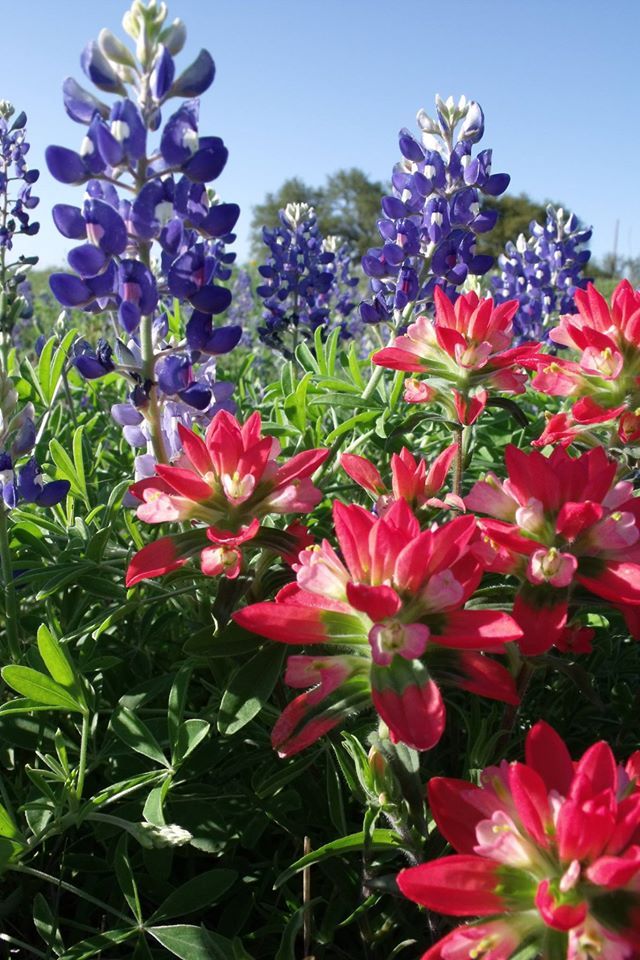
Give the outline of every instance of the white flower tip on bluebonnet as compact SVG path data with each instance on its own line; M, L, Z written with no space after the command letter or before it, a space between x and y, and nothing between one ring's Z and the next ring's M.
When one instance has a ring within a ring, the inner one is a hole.
M0 100L0 118L7 120L15 113L15 109L11 102L7 100Z
M418 125L424 134L437 134L440 132L440 128L437 122L432 119L422 107L417 113L416 118Z
M282 212L285 220L290 225L292 229L296 229L301 224L312 218L315 214L315 210L313 206L303 202L297 203L295 202L287 204Z
M516 243L516 248L518 253L522 254L526 251L527 247L527 240L524 234L521 233L518 237Z
M193 834L176 824L159 825L146 822L142 822L135 825L132 831L142 846L148 849L155 848L161 848L181 846L187 844L193 839Z
M483 288L480 276L469 274L468 275L461 287L461 293L475 292L479 297L483 297Z
M342 241L340 237L336 235L329 235L324 238L322 245L322 250L325 252L336 253L341 245Z

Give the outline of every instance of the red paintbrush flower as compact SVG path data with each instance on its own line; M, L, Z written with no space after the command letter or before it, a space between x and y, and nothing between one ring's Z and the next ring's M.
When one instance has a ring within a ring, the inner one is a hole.
M609 746L598 742L574 765L564 742L552 728L539 721L527 736L526 763L504 763L483 771L480 788L462 780L434 777L427 786L431 811L442 834L458 853L400 872L397 882L404 896L432 910L455 916L481 917L477 923L455 929L423 956L423 960L506 960L525 942L544 958L631 960L640 956L640 812L639 751L623 766L617 766Z
M462 295L453 304L440 287L435 288L435 318L420 316L394 344L375 353L372 360L380 366L422 375L425 379L421 381L411 378L406 385L405 399L409 402L428 402L436 397L460 423L468 425L474 423L486 406L489 390L505 393L519 394L524 392L527 376L523 368L535 363L541 343L533 342L512 347L513 331L513 318L519 306L515 300L495 306L492 298L480 300L474 292Z
M548 426L535 445L560 442L566 443L600 423L616 420L619 439L624 443L635 443L640 437L640 292L633 289L626 279L614 289L610 305L591 283L586 290L577 290L574 299L579 314L562 316L558 326L550 330L550 338L555 342L576 352L577 359L558 358L539 360L537 374L532 382L533 388L552 396L570 397L575 401L570 411L563 415L568 419L558 434L559 421Z
M375 465L365 458L354 454L345 453L341 457L340 463L345 472L358 484L374 496L376 500L376 512L378 516L383 516L393 503L403 498L415 512L425 507L443 508L449 505L464 510L464 504L460 497L447 493L443 500L436 496L443 488L448 473L459 449L459 444L452 444L436 457L429 468L423 459L417 460L406 448L402 448L400 454L393 454L391 458L392 486L388 489Z
M516 575L521 582L514 609L514 616L525 632L520 646L527 655L539 654L566 639L567 612L572 590L578 584L599 597L624 608L640 605L640 500L634 497L632 485L626 482L615 482L617 466L600 447L573 458L560 446L547 458L537 451L526 453L510 445L505 454L508 479L501 483L492 473L474 486L465 499L468 508L497 519L480 523L483 536L476 549L487 568Z
M139 551L132 560L127 572L126 585L130 586L143 579L161 575L183 565L190 556L200 552L202 572L208 575L223 574L229 578L237 577L241 568L241 545L257 536L260 530L260 519L269 514L304 513L316 506L322 495L309 478L329 454L325 449L305 450L282 465L278 465L279 443L273 437L261 435L261 416L256 412L242 425L229 413L221 411L213 419L203 438L179 424L179 428L184 454L174 465L156 464L156 475L131 485L130 491L141 503L137 510L138 517L145 522L198 521L208 525L187 533L162 538Z
M521 632L511 617L497 611L463 609L481 579L482 566L470 551L477 527L473 517L460 517L436 529L423 531L405 499L398 499L378 518L359 506L334 503L334 522L341 556L325 541L300 553L296 582L283 589L274 602L256 603L235 613L232 618L241 626L270 639L284 643L339 648L339 654L292 658L305 667L303 675L296 671L294 686L314 686L286 708L274 731L273 742L283 756L294 752L372 701L394 738L423 751L436 745L444 730L445 710L439 683L450 683L479 694L514 703L518 702L511 674L500 664L484 656L482 652L501 652L506 642L520 638Z

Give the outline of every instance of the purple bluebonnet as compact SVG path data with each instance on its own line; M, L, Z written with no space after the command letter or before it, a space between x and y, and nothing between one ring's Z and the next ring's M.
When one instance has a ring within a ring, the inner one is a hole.
M11 379L0 370L0 509L11 510L22 501L43 506L52 506L60 502L68 493L71 484L65 480L45 481L41 469L33 452L36 442L33 404L27 403L18 409L18 395Z
M26 139L26 116L23 111L16 116L14 107L6 101L0 101L0 338L2 342L3 363L5 367L13 330L18 321L29 316L30 304L25 285L28 272L38 261L37 257L20 254L10 263L6 256L13 249L15 237L35 236L39 229L39 224L31 220L31 211L39 204L39 198L32 194L32 187L38 179L39 171L28 167L26 159L30 146Z
M573 300L576 290L586 288L589 278L582 274L592 254L586 246L593 232L582 226L576 216L550 204L547 208L546 222L541 224L534 220L530 223L528 238L521 234L515 243L509 241L498 261L501 273L492 278L493 296L497 303L516 299L520 305L514 319L516 342L548 339L548 332L562 314L574 312Z
M180 20L166 26L166 5L136 0L122 22L135 47L136 53L107 29L85 48L81 60L82 70L99 91L117 98L111 105L70 78L63 85L64 102L68 115L87 129L79 151L52 145L45 154L52 175L63 182L86 185L83 205L57 204L52 213L59 232L76 243L67 256L71 272L53 274L49 281L54 295L66 307L110 315L121 332L116 345L103 340L94 347L83 341L75 345L75 365L84 376L93 379L115 371L129 380L131 401L147 422L157 458L164 460L169 455L163 437L161 404L174 397L197 417L212 408L211 358L233 349L242 334L236 325L218 326L213 319L228 309L232 295L226 285L235 255L228 248L240 210L236 204L223 202L206 186L220 175L229 155L221 138L199 133L199 96L212 84L216 70L211 56L204 50L179 74L174 59L185 43L186 32Z
M393 169L391 194L382 198L382 217L377 222L383 245L369 250L362 260L363 271L370 279L371 299L361 304L361 318L368 323L391 322L397 327L408 322L414 307L423 311L432 303L435 286L439 285L451 299L455 299L461 286L469 276L482 276L492 267L493 257L477 253L476 237L494 228L498 212L482 207L482 196L498 196L506 190L510 179L507 174L491 172L492 150L484 149L473 155L473 147L484 135L484 116L479 105L462 97L456 105L451 97L446 102L437 96L435 120L422 109L416 115L421 134L418 139L407 129L400 130L399 143L402 159Z
M291 203L279 212L280 225L273 229L263 228L263 238L270 254L266 262L258 268L262 281L255 291L263 300L262 325L258 327L258 334L265 344L278 350L287 358L294 355L296 346L300 339L312 337L318 327L330 331L333 309L339 300L343 318L353 309L345 297L344 262L336 264L336 241L327 242L320 232L314 208L305 203Z

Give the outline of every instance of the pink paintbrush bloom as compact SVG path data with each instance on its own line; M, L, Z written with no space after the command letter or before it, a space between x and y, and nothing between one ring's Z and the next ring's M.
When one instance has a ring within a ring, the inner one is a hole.
M526 368L537 365L540 343L532 342L513 347L513 318L519 306L515 300L495 306L492 299L481 299L473 292L462 295L453 304L440 287L435 288L435 318L420 316L392 345L375 353L372 359L377 365L414 374L423 374L423 381L412 377L406 383L405 398L408 402L429 402L437 398L461 424L470 425L476 421L486 406L489 392L520 394L525 391L527 379Z
M492 473L475 485L465 499L467 508L496 518L480 521L481 535L475 551L487 568L517 576L521 582L513 613L525 634L519 645L525 654L536 655L567 641L567 619L572 589L578 584L625 611L629 624L635 619L628 610L640 604L640 500L634 497L632 486L626 482L616 482L617 465L600 446L573 459L563 447L556 447L549 458L536 451L526 453L511 445L504 452L508 478L502 483ZM640 638L640 623L631 631Z
M311 475L329 454L327 449L306 450L281 465L277 462L279 442L270 436L262 436L260 415L256 412L242 425L229 413L222 411L213 418L204 438L182 426L178 426L184 453L175 465L156 464L154 476L132 484L129 492L141 502L136 515L147 523L193 521L207 524L190 533L162 539L163 548L150 544L133 557L125 582L129 587L140 580L169 572L200 551L202 573L213 576L222 573L229 578L237 578L242 566L241 544L256 537L260 531L260 519L269 514L307 513L321 501L322 493L312 484ZM168 561L161 563L163 550ZM218 546L206 546L207 539Z
M456 928L424 955L423 960L474 960L487 957L508 958L522 945L536 947L543 960L564 956L569 960L590 960L594 957L631 960L640 956L640 786L637 779L640 752L633 755L624 767L617 764L607 743L595 743L574 765L564 741L542 720L527 734L525 763L504 763L484 770L480 786L447 778L433 778L428 785L430 809L439 829L457 853L400 872L397 883L404 896L429 909L454 916L478 916L478 923Z
M256 603L236 612L232 618L241 626L270 639L284 643L339 648L340 654L321 655L326 677L329 663L337 661L334 675L342 678L336 688L321 677L308 676L311 690L297 698L285 710L274 732L274 744L284 756L302 748L353 712L372 702L394 738L420 750L430 749L439 741L445 725L445 707L439 684L453 684L473 692L509 702L518 702L513 679L505 667L483 654L501 652L507 642L519 639L521 632L510 615L490 610L466 610L465 605L480 582L483 567L470 551L477 533L474 517L460 517L438 528L423 531L404 497L393 502L380 518L358 506L335 503L333 515L339 553L326 541L299 554L296 582L284 588L273 602ZM355 464L355 470L374 491L379 487L376 475L365 465Z
M591 283L586 290L576 290L575 301L578 313L561 317L559 325L550 331L550 338L555 342L574 351L575 360L561 356L538 361L538 371L532 383L534 388L548 395L566 397L574 401L570 411L562 416L567 416L567 425L560 435L556 425L549 424L537 443L566 443L598 424L616 421L619 439L624 443L636 443L640 436L640 295L627 280L622 280L613 292L610 305Z
M375 500L377 516L383 516L393 503L403 498L415 512L425 507L441 508L449 506L464 510L462 499L448 492L443 499L437 496L443 489L446 478L459 449L458 443L449 446L437 456L429 467L423 458L418 460L406 448L402 448L400 454L393 454L391 458L392 483L389 489L375 466L364 457L353 454L346 453L341 456L340 463L345 472L359 485L372 494Z

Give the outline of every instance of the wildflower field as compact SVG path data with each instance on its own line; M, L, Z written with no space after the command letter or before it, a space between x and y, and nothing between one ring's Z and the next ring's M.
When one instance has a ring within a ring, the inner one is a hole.
M398 160L378 212L378 244L359 257L348 238L325 233L310 203L287 202L263 232L258 262L239 264L233 246L240 207L213 187L231 157L222 139L199 128L199 98L215 96L215 61L156 0L134 0L119 29L101 29L81 54L84 80L66 79L60 109L79 124L76 141L48 146L44 176L77 189L77 203L38 204L38 172L29 165L29 124L19 105L0 100L0 956L52 960L420 960L640 960L640 525L640 293L628 279L590 281L589 229L574 214L552 205L496 258L485 251L510 177L494 170L478 102L440 98L399 136ZM67 264L39 283L37 217L52 218L67 245Z

